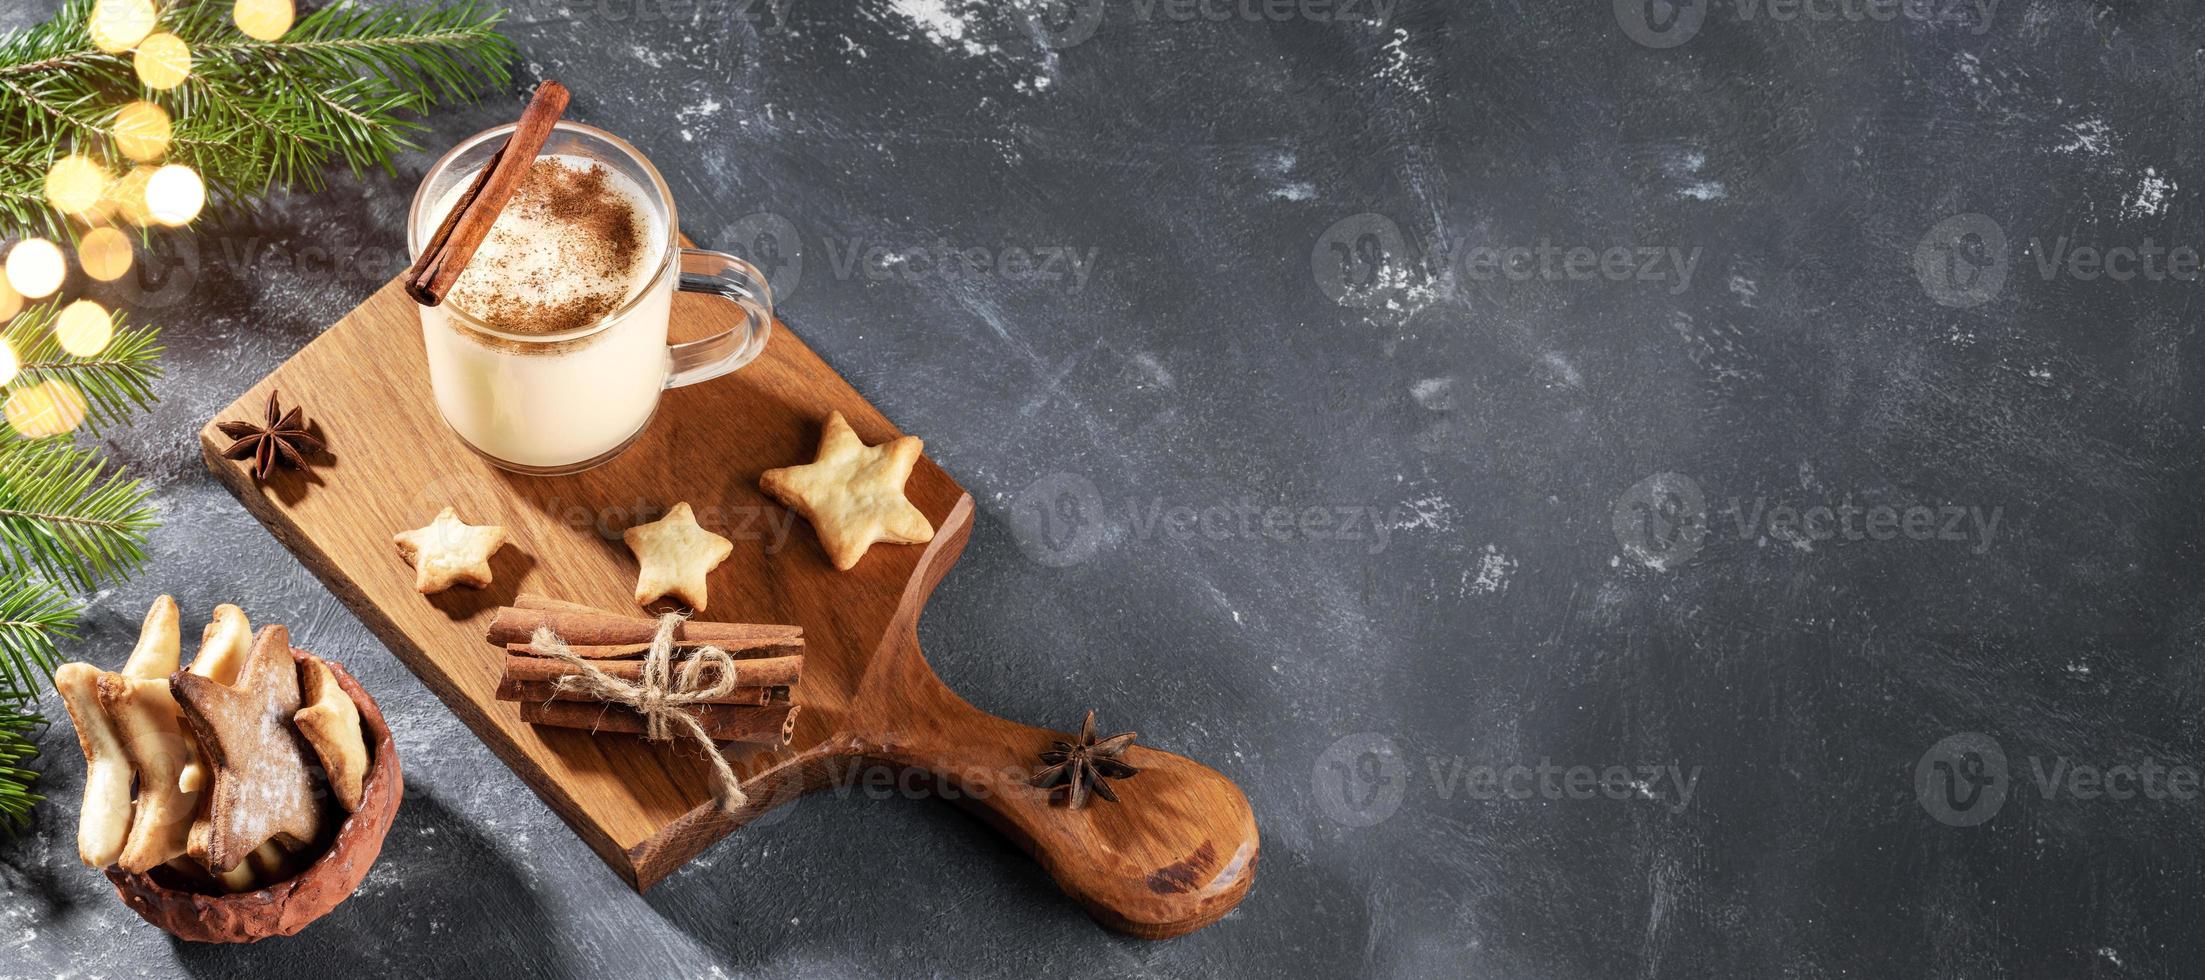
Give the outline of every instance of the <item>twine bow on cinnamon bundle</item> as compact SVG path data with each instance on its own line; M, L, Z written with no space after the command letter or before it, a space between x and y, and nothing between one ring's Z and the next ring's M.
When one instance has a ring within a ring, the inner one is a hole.
M618 616L525 594L517 606L499 609L486 638L507 648L504 673L497 691L498 700L519 702L523 720L538 724L641 735L653 742L685 737L700 747L715 769L718 805L731 812L747 802L740 781L716 745L722 740L787 744L799 706L790 703L790 688L800 681L803 641L798 627L692 622L678 612L653 620Z

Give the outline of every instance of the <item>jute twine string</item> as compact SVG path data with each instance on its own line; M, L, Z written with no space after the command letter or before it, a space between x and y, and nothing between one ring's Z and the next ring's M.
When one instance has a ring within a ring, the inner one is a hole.
M641 683L633 683L606 673L588 659L578 655L547 626L538 626L530 642L538 652L556 659L575 671L557 680L556 691L581 693L604 702L630 707L644 718L647 740L670 741L678 729L689 736L715 768L719 785L718 802L722 809L732 813L748 801L737 776L690 707L726 696L738 686L734 659L722 649L708 644L693 651L676 678L672 663L675 631L687 617L679 613L663 614L644 661ZM717 681L709 686L699 686L705 669L709 667L717 670Z

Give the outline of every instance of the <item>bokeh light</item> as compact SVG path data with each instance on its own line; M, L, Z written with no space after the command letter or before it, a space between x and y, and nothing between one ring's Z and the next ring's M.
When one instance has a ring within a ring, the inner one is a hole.
M262 41L276 41L289 31L295 21L295 8L292 0L236 0L233 9L233 18L239 29L249 36Z
M134 262L134 250L128 236L113 227L98 227L88 232L78 242L77 251L79 261L89 278L103 282L113 282L128 273Z
M24 308L25 300L4 278L0 276L0 325L12 319Z
M137 47L133 60L135 71L142 84L153 90L168 90L189 79L193 58L188 44L175 34L162 32L146 37Z
M189 223L199 214L205 203L205 187L198 174L188 166L173 164L156 169L148 179L145 190L145 200L148 212L153 219L169 226L179 226Z
M44 187L47 200L55 209L71 215L81 215L93 209L99 202L110 179L108 173L97 162L79 153L58 159L47 173Z
M20 361L12 346L4 339L0 339L0 386L4 386L13 381L20 368Z
M89 15L88 26L91 40L100 51L113 54L129 51L151 33L159 17L152 0L98 0Z
M54 328L55 336L65 351L79 357L94 357L106 348L113 335L112 315L98 303L88 299L75 301L63 309L56 321Z
M20 436L36 439L62 435L74 430L84 421L88 405L84 395L72 385L60 379L50 379L39 383L18 388L12 392L0 410L6 421Z
M5 264L6 278L15 291L25 298L40 299L53 294L62 284L66 276L66 266L62 252L54 243L41 238L29 238L19 242L8 252Z
M152 175L158 168L151 166L139 166L110 185L102 206L132 225L142 227L154 223L146 200L146 190Z
M153 102L140 100L124 106L117 112L113 127L114 140L119 151L134 162L151 162L161 159L168 151L172 133L171 119L167 111Z

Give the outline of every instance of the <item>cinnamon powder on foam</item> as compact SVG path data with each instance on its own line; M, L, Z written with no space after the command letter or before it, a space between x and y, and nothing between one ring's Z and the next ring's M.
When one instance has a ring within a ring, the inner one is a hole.
M516 334L549 335L588 327L618 307L633 289L647 251L647 227L636 201L613 185L611 172L600 166L577 167L548 157L535 162L447 299L497 329Z

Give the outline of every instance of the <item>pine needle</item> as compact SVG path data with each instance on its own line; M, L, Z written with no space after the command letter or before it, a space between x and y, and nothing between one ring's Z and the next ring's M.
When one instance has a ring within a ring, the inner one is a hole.
M31 568L47 578L80 588L90 588L99 579L122 577L144 560L144 538L156 524L147 486L110 469L96 451L57 439L0 443L0 556L11 569Z
M52 328L59 315L59 304L46 304L24 311L0 334L21 362L13 388L54 380L64 381L86 396L86 429L96 435L100 425L119 423L135 410L149 409L154 400L153 385L162 374L158 359L162 351L154 327L128 327L124 314L115 314L116 331L105 349L92 357L76 357L65 352Z
M62 639L74 639L77 607L68 597L50 585L19 575L0 578L0 704L28 700L34 676L49 675L59 664L56 643Z
M0 834L14 835L29 827L29 811L44 798L31 789L38 773L24 766L38 754L36 736L45 723L39 716L10 704L0 703ZM20 692L0 691L0 697Z
M148 92L138 85L129 55L108 55L93 49L85 26L93 0L66 0L51 21L0 37L0 227L60 235L67 222L43 200L43 176L57 157L76 150L121 161L113 140L114 114L128 102L144 97L163 106L174 120L169 160L197 168L217 204L237 202L280 185L319 188L326 165L340 161L356 173L372 168L389 170L397 153L412 148L420 114L442 101L472 97L508 85L514 47L495 31L505 12L476 0L439 4L333 5L306 15L280 41L259 41L242 34L230 21L233 0L176 0L162 5L160 29L179 35L194 52L192 77L168 92Z

